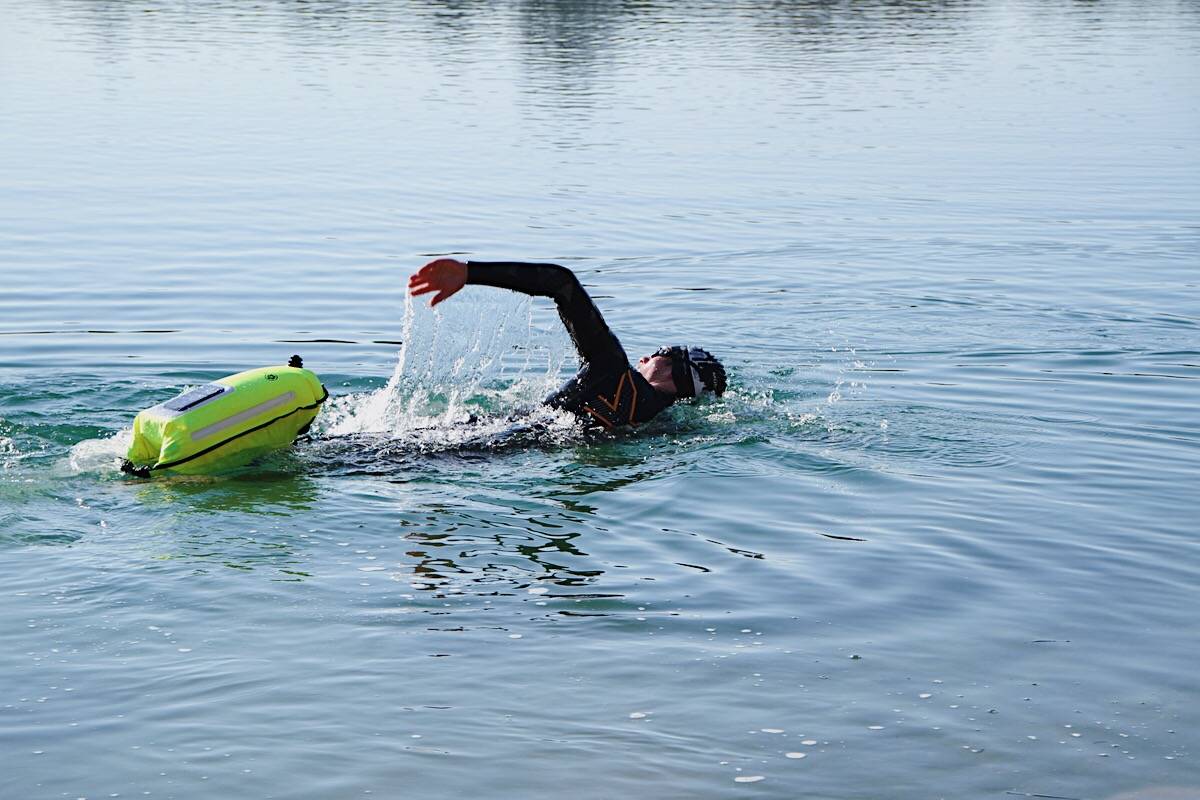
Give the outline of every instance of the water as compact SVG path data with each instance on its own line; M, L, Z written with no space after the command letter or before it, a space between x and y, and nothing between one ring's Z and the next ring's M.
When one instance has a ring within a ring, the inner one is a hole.
M1193 2L715 3L134 3L0 2L0 662L0 797L812 797L1195 797L1200 791L1197 679L1200 300L1199 13ZM675 409L638 435L591 443L558 419L544 433L496 450L465 416L522 412L573 368L568 342L544 303L473 287L433 312L403 299L406 276L433 254L557 261L578 270L632 356L678 340L706 345L729 364L733 389L722 401ZM318 439L226 478L128 481L114 462L133 414L186 386L284 359L298 351L334 393Z

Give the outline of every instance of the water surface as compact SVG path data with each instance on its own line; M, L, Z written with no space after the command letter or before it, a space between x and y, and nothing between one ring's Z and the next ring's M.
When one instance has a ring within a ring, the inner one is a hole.
M945 798L1055 795L1089 800L1170 787L1199 792L1197 662L1200 256L1200 13L1192 2L146 3L0 0L0 673L0 795L7 797L678 797ZM545 303L474 287L433 312L402 297L407 274L434 254L555 261L576 269L633 356L676 341L706 345L730 365L732 390L720 401L677 408L638 434L594 443L562 423L518 446L489 450L458 422L467 412L522 413L574 368L568 342ZM134 413L186 387L295 354L321 375L334 396L316 440L222 479L126 480L114 459Z

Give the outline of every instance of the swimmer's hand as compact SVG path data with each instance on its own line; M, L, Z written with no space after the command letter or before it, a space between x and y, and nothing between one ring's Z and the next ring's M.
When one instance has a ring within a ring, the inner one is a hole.
M429 302L431 307L447 299L457 292L466 284L468 272L466 263L447 258L430 261L409 278L409 292L414 296L436 292Z

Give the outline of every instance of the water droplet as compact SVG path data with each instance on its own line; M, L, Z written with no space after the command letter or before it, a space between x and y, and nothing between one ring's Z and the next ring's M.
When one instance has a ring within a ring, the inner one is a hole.
M757 775L751 776L738 776L734 778L734 782L745 783L752 783L761 781L765 779L765 776Z
M807 754L803 752L789 752L785 754L785 758L792 759L801 759L806 758Z
M629 719L643 719L648 715L644 712L633 712L629 714Z

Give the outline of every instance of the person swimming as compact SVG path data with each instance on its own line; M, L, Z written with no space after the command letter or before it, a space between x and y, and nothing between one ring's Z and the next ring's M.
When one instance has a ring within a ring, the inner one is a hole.
M645 423L680 399L695 397L706 392L719 396L725 391L727 380L725 368L712 354L702 348L679 345L663 347L639 359L636 369L630 366L626 352L573 272L564 266L538 263L460 261L443 257L427 263L409 278L409 292L415 296L433 293L429 306L435 306L468 285L486 285L553 299L580 359L579 372L545 400L547 405L576 414L589 426L610 430Z

